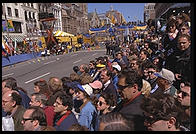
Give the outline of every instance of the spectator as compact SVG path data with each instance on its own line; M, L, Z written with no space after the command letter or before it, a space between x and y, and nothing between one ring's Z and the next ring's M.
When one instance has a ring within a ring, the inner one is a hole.
M102 82L97 80L93 81L95 82L89 83L89 84L93 90L93 94L96 95L101 93L103 86Z
M23 115L22 120L21 122L24 127L24 131L56 131L54 130L56 129L51 126L47 126L46 117L43 109L39 108L41 107L31 106L33 107L30 107L25 111Z
M182 114L182 110L179 104L177 103L176 99L168 94L161 94L155 97L149 97L144 99L141 105L141 107L144 111L145 120L144 123L148 130L149 131L184 131L180 126L181 119L180 117Z
M55 114L54 109L54 107L52 106L46 106L47 97L43 94L39 93L33 93L31 96L31 100L30 105L33 106L37 106L43 109L46 116L47 125L49 126L53 126L53 122Z
M142 49L140 50L139 59L143 62L145 62L146 60L150 60L148 59L149 55L148 51L144 49Z
M113 73L112 81L114 85L116 90L118 89L117 85L118 81L118 74L119 74L121 70L121 66L117 64L114 64L112 65L113 69L112 73Z
M77 92L77 97L78 99L83 101L83 103L80 108L80 112L79 116L78 121L80 125L85 126L91 131L93 131L97 128L95 128L97 115L97 112L95 107L92 103L90 99L91 94L92 96L93 90L88 84L84 85L78 85L79 89Z
M37 93L45 94L47 97L48 99L52 93L49 89L47 82L45 80L41 79L41 80L34 82L34 92Z
M115 112L119 112L129 121L133 121L135 126L134 125L134 130L137 131L141 131L146 129L144 129L143 120L144 120L143 115L143 111L140 107L141 101L144 97L143 96L141 93L142 85L142 78L138 73L133 70L123 70L119 76L119 80L118 85L119 90L121 90L124 103L123 104L119 109L120 110ZM130 125L132 124L130 123L129 123Z
M96 65L95 61L91 60L93 61L90 61L89 66L90 71L89 69L89 74L92 78L96 72Z
M127 120L119 113L109 113L109 114L101 116L100 120L99 131L132 131L134 130L133 126L133 122L131 125L129 125Z
M181 85L180 89L178 93L178 100L181 104L185 112L186 116L183 122L182 123L183 126L190 130L191 128L191 120L190 122L191 116L191 84L188 82L183 82L185 83L181 83Z
M82 85L87 84L93 81L93 78L88 74L89 72L89 68L88 64L81 64L79 68L81 69L79 70L81 74L79 79L80 79Z
M179 30L180 32L180 34L186 34L190 36L190 30L191 30L188 23L186 22L182 23L182 24Z
M158 82L159 89L157 93L165 94L169 94L175 98L177 98L177 90L173 85L173 81L175 81L175 77L173 73L174 72L172 72L168 70L165 69L163 70L159 73L155 73L154 72L155 76L159 77L157 79L157 84Z
M116 90L114 85L112 81L112 72L106 69L105 69L101 71L101 81L103 85L103 91L101 92L104 92L108 94L113 94L117 102L118 97L117 90Z
M8 118L13 118L14 124L14 131L23 131L24 129L21 123L22 118L24 111L25 113L25 108L21 105L22 99L20 95L17 91L11 90L3 94L2 99L2 109L7 113L6 116Z
M49 98L46 105L52 106L54 103L58 95L66 93L63 89L63 84L61 80L59 78L55 77L51 77L48 82L49 89L52 93L52 94Z
M55 127L57 131L68 131L68 129L72 126L70 125L76 124L78 123L76 118L74 114L73 114L71 110L72 110L73 106L73 101L71 97L65 94L61 94L59 95L58 95L55 101L54 106L54 111L56 114L54 121L55 121L54 123L54 127Z

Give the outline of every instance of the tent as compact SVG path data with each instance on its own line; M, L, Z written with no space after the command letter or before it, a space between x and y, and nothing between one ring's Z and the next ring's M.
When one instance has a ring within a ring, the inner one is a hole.
M73 34L67 33L59 30L55 32L54 36L56 37L60 37L71 36L75 36Z

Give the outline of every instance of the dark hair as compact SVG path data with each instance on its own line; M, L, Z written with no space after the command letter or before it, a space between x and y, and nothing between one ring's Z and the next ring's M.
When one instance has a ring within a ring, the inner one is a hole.
M75 66L74 65L73 70L76 74L79 70L79 67L78 66Z
M112 106L116 106L117 104L116 100L113 94L110 94L103 92L100 94L100 97L103 97L105 100L107 105Z
M148 58L149 56L149 54L147 50L143 48L140 50L140 54L142 51Z
M178 26L177 25L177 21L175 19L171 19L167 22L166 31L169 32L171 26ZM176 27L176 28L177 28L178 27Z
M22 101L22 98L20 94L15 92L12 92L11 96L13 101L17 102L16 103L16 105L21 105Z
M124 77L125 79L126 84L131 85L129 86L133 86L135 84L139 85L138 86L138 91L141 91L143 85L142 82L142 76L136 71L132 69L125 69L119 74L119 78Z
M109 113L101 116L100 119L100 123L104 123L105 124L105 128L102 130L107 131L133 131L134 128L133 123L130 123L129 125L128 120L125 119L122 115L123 114L118 113L114 112L116 113Z
M141 107L144 111L153 116L154 116L159 119L168 120L172 117L176 118L176 124L175 124L177 128L179 127L180 123L181 116L183 112L183 110L182 110L179 102L172 96L168 94L158 94L160 95L144 98L144 99L141 105Z
M5 82L5 87L11 88L13 90L17 90L17 83L16 79L13 78L13 77L9 77L5 79L1 82Z
M38 92L42 93L45 93L49 91L48 85L46 81L44 80L41 80L34 82L34 85L39 87L40 91Z
M71 127L67 130L72 131L89 131L89 129L87 127L83 126L82 126L79 124L75 124L71 125Z
M191 42L191 37L189 35L185 34L181 34L180 36L179 34L178 40L181 38L187 38L188 41Z
M102 72L105 72L106 70L106 75L110 77L111 79L113 75L113 74L111 70L107 69L103 69Z
M62 102L63 107L64 106L68 106L67 110L72 110L73 106L73 101L72 97L66 94L60 94L62 95L58 95L57 98L59 98Z
M42 126L47 126L46 116L44 110L41 108L37 106L31 106L26 110L32 110L30 109L34 110L31 115L31 118L34 120L38 120L39 121L39 125Z

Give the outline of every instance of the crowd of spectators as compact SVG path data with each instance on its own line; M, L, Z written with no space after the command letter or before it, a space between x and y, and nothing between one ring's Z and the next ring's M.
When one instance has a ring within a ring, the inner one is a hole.
M107 42L106 47L106 56L98 57L88 63L84 63L79 66L74 66L70 76L66 76L62 78L58 78L58 76L52 77L47 81L42 79L34 83L34 92L29 98L24 89L18 87L16 79L11 77L7 78L2 81L2 130L7 131L188 131L192 130L191 117L191 85L192 81L191 54L191 44L190 19L181 19L184 17L180 16L171 16L167 23L167 27L165 32L161 34L155 34L149 29L145 32L146 34L142 40L139 40L133 35L129 42L125 42L120 45L115 42ZM109 45L115 45L115 49L110 50ZM141 34L141 31L134 33Z

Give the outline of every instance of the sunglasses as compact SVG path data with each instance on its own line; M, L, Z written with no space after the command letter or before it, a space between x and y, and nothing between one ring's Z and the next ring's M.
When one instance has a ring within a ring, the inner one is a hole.
M122 90L128 87L129 86L131 85L126 85L124 86L117 84L118 89L121 90Z
M100 106L101 106L106 103L103 103L105 102L100 101L99 100L97 104Z
M148 71L148 74L153 74L155 72L151 71Z
M22 123L24 123L29 120L34 120L31 118L22 118Z

